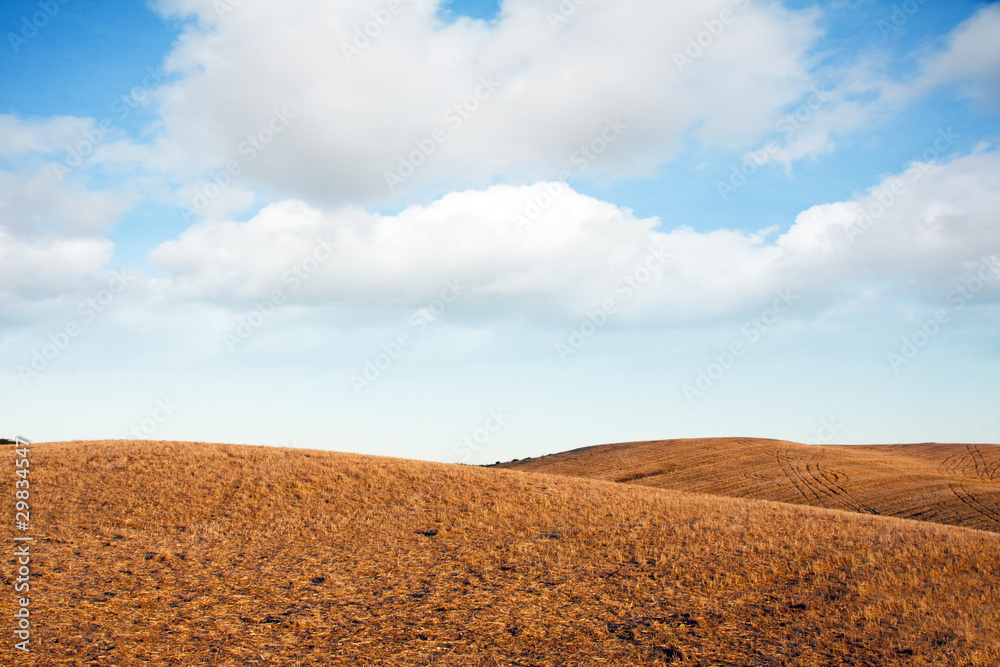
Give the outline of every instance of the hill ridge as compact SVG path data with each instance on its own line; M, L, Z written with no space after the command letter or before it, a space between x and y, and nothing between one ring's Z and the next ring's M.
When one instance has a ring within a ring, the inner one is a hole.
M1000 445L977 443L931 443L879 445L811 445L769 438L723 437L624 442L590 446L544 456L497 464L492 467L564 475L725 496L775 501L932 522L1000 532Z
M995 564L1000 558L1000 535L965 528L569 477L322 451L201 443L102 441L31 445L32 528L31 581L32 651L24 665L131 664L296 665L454 666L512 664L546 667L609 665L808 667L819 665L1000 665L1000 595ZM14 503L1 503L0 521L12 522ZM12 465L13 451L1 449L0 465ZM0 575L5 586L14 583L10 569Z

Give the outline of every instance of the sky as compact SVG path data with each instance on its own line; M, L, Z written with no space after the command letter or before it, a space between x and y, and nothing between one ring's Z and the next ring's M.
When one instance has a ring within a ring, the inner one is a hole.
M823 444L1000 441L1000 4L967 2L669 0L281 0L9 0L0 8L0 435L37 441L132 438L293 446L481 465L609 442L708 436L757 436Z

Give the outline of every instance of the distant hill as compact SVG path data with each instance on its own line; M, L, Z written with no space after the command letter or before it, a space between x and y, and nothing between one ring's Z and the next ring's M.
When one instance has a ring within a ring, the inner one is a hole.
M1000 445L932 444L856 446L814 446L785 441L753 438L706 438L623 443L587 447L548 456L501 464L496 467L735 497L771 500L826 508L920 520L1000 532Z
M106 441L31 445L31 654L15 656L9 630L2 653L17 665L246 665L540 666L649 665L760 667L832 665L999 665L1000 661L1000 535L991 532L755 500L738 499L560 476L314 451L209 444ZM858 492L845 502L861 504L870 483L861 475L840 482L833 454L813 460L774 442L781 468L812 470ZM6 547L0 615L13 618L14 557ZM0 521L14 525L13 475L6 474ZM675 465L662 443L648 450L652 467ZM765 492L771 482L750 468L742 483ZM14 471L14 451L0 449L0 470ZM638 474L631 452L621 460L625 475ZM820 482L804 483L790 472L807 497ZM766 447L744 444L766 460ZM702 450L721 456L720 448L706 442Z

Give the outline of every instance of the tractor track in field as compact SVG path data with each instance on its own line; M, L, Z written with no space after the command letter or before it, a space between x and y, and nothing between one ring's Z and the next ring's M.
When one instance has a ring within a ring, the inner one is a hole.
M990 520L991 523L1000 525L1000 512L984 504L959 484L949 483L949 486L957 499L976 513Z
M875 446L851 450L841 447L808 446L790 441L762 441L758 447L738 449L720 443L714 449L701 441L655 451L647 446L639 447L629 470L629 458L623 454L620 465L613 454L592 464L583 456L577 465L580 477L604 475L616 481L733 497L775 500L875 516L889 516L977 528L1000 533L1000 445L965 443L919 443L912 446ZM601 471L612 463L615 477ZM556 459L554 469L563 470L565 463Z
M973 448L970 444L966 444L965 447L968 452L974 468L977 478L983 479L986 473L985 469L981 468L981 464L985 465L985 461L982 460L982 455L978 450ZM979 454L978 458L975 454Z
M988 468L988 473L991 481L997 481L994 479L1000 469L1000 456L998 456L996 460L992 465L992 469Z
M959 467L959 463L966 455L960 452L956 452L947 456L938 464L937 469L941 474L951 476L962 476Z
M823 490L825 496L832 500L847 500L842 495L846 495L846 491L840 487L831 482L819 466L819 460L822 456L818 454L814 454L805 462L805 473L810 481Z
M990 464L986 459L979 447L975 445L971 445L967 444L966 446L970 453L977 473L983 481L993 482L993 475L996 471L998 465L1000 465L1000 461L995 464L992 471L990 469Z
M956 452L946 457L938 464L937 469L941 474L955 478L974 479L978 481L992 482L995 474L1000 466L1000 460L991 464L977 446L966 444L965 451Z
M806 468L819 485L823 485L831 494L842 502L849 509L858 513L881 514L877 510L861 502L840 483L842 477L844 482L849 482L849 478L846 473L839 473L833 470L827 471L820 466L820 462L825 457L825 453L817 453L806 463Z
M785 476L792 484L807 504L813 504L813 499L808 496L802 487L809 487L802 478L796 472L789 459L788 454L789 448L785 448L783 459L781 449L775 449L776 462ZM814 492L818 501L819 495Z
M842 485L840 480L849 481L846 473L824 470L819 463L823 457L822 453L813 454L804 464L804 469L799 461L793 460L790 447L775 451L776 460L783 473L795 487L803 499L810 504L816 504L833 509L845 509L858 513L881 514L876 510L856 500Z

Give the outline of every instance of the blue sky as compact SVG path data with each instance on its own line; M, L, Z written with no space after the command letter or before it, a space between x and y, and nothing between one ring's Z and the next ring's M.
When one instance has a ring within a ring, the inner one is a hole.
M1000 247L996 217L1000 96L1000 8L996 3L786 2L509 2L355 1L334 4L256 1L162 0L156 3L15 0L0 7L0 260L2 428L36 440L123 436L284 444L467 462L493 461L608 441L705 435L755 435L808 441L831 418L839 423L834 442L1000 441L996 336L1000 288L989 268ZM88 153L71 166L74 146Z

